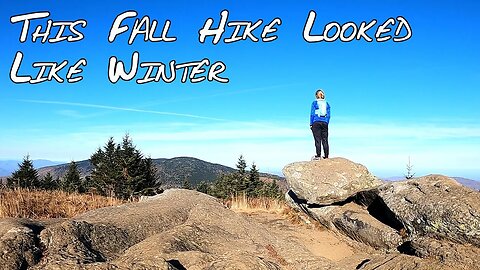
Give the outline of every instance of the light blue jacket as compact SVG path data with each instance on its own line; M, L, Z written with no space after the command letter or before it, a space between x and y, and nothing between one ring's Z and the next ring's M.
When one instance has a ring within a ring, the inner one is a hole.
M320 122L318 121L326 122L328 125L330 118L330 106L326 100L322 99L318 99L314 101L313 101L311 106L310 121L310 125L313 125L314 122Z

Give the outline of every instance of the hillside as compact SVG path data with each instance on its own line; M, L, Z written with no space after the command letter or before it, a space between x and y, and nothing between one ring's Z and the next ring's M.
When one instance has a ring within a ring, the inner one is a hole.
M480 191L480 182L475 180L465 178L461 177L451 177L454 179L462 185L472 189ZM401 176L397 177L394 177L382 178L382 180L387 181L404 181L405 179L405 177Z
M195 186L202 181L211 182L218 178L220 175L233 172L235 169L220 164L212 163L191 157L177 157L169 159L165 158L152 159L157 169L157 175L160 181L165 188L174 187L180 187L185 179L189 179L190 183ZM39 175L42 176L50 172L54 178L64 176L68 168L68 164L61 164L59 165L44 167L39 169ZM91 174L92 167L88 159L77 163L81 176L84 177ZM260 173L260 176L267 181L270 179L283 180L282 177L265 173Z
M480 191L480 182L478 181L473 180L461 177L451 177L454 179L458 182L467 187Z
M0 177L4 177L8 176L17 169L18 169L18 164L22 162L23 161L15 160L0 160ZM56 165L61 163L48 160L38 159L36 160L32 160L33 164L35 168L39 168L47 166L51 166Z

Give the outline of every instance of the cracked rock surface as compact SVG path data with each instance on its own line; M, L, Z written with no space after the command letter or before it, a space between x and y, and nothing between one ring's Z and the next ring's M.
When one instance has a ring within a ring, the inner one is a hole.
M333 158L329 159L290 163L283 168L283 173L290 188L300 199L304 200L309 204L328 205L336 202L340 202L361 191L368 190L377 187L383 182L369 172L366 167L360 164L356 163L344 158Z
M191 190L172 189L145 201L94 210L71 219L61 220L41 227L36 231L29 229L37 221L26 221L22 223L14 219L0 223L2 255L0 263L4 269L233 269L329 269L335 269L336 265L328 259L314 255L300 242L282 235L270 234L267 227L245 216L230 210L213 197Z
M286 195L286 201L294 208L305 213L329 229L339 232L358 242L372 247L376 250L383 250L388 254L397 254L397 256L380 264L377 269L416 269L422 267L422 259L432 259L440 265L430 269L480 269L477 258L480 253L480 192L464 187L453 179L442 175L430 175L405 181L383 183L383 184L359 185L359 175L363 179L370 173L364 167L347 160L339 158L333 162L328 160L294 163L285 166L284 173L291 188ZM337 196L335 199L329 194L343 186L345 196ZM357 267L368 270L374 260L372 259ZM359 187L356 191L347 184L350 179L351 185ZM320 187L313 191L307 190L313 187L317 183ZM338 176L338 171L344 171L342 178ZM363 181L367 183L378 183L374 181ZM402 267L402 260L412 260L404 263Z

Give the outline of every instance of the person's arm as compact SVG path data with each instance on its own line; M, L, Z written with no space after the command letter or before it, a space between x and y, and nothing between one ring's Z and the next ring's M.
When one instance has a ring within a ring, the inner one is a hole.
M330 106L328 102L327 103L327 113L326 117L327 119L327 123L329 123L330 119Z
M314 125L313 124L314 117L315 113L315 108L314 103L316 102L312 102L310 116L310 126Z

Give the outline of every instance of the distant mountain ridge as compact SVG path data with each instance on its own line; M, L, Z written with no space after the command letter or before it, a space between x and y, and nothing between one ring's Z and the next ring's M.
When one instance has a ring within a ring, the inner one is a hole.
M465 186L475 190L480 191L480 181L478 181L462 177L451 177L461 184ZM403 177L397 176L399 177L392 177L382 178L382 180L387 181L400 181L405 180L405 179L404 175Z
M463 185L476 190L480 191L480 182L474 180L461 177L451 177L453 178L458 182Z
M22 161L16 160L0 160L0 176L3 177L10 176L14 171L18 169L18 164L23 162ZM37 160L32 160L34 167L38 169L47 166L51 166L60 164L63 162L59 162L42 159L35 159Z
M191 157L176 157L174 158L164 158L152 159L153 162L157 169L157 175L164 188L177 187L181 187L185 179L189 180L192 186L195 186L202 181L208 182L212 182L217 179L220 175L234 172L236 169L220 164L212 163ZM43 176L49 172L54 178L61 177L66 174L69 164L62 164L58 165L45 167L39 169L39 175ZM93 168L89 160L84 160L76 162L82 177L90 175ZM283 178L279 176L265 173L259 173L262 178L273 179L281 181Z

